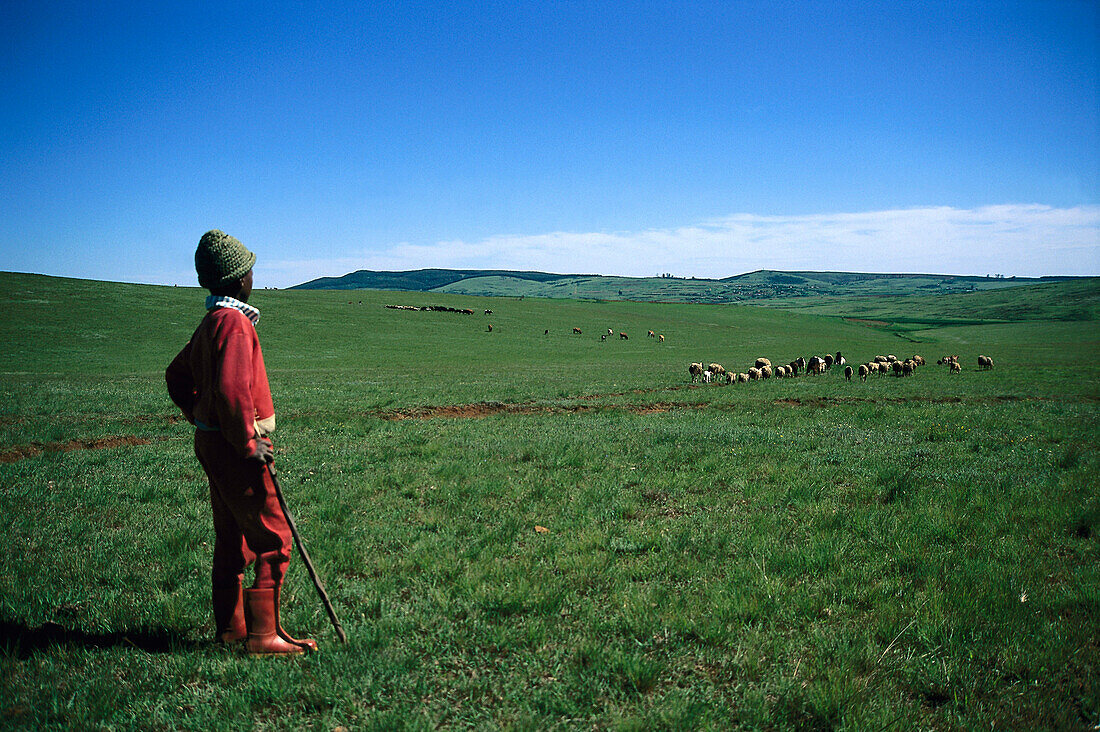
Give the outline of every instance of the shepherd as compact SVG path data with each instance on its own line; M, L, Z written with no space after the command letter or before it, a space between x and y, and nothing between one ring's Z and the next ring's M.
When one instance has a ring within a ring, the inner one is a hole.
M268 465L275 457L269 435L275 430L275 412L256 329L260 311L247 303L252 291L255 256L239 240L216 229L202 235L194 257L199 284L208 290L205 315L189 341L165 370L169 395L195 429L194 451L208 478L215 536L212 573L212 600L217 644L243 643L249 655L289 655L317 649L315 640L293 638L281 627L279 618L280 592L291 552L292 534ZM244 569L255 564L253 587L243 590Z

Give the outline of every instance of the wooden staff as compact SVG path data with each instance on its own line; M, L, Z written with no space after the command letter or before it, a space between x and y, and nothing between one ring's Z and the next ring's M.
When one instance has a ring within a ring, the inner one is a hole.
M329 617L341 642L347 644L347 638L344 630L336 615L330 600L318 576L288 508L277 478L277 473L273 463L268 462L267 467L275 488L277 498L309 575L323 603Z

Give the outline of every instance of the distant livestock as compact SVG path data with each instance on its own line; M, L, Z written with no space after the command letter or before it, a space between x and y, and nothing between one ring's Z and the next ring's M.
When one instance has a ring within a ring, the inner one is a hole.
M662 334L661 333L658 337L659 342L663 343L665 340L665 336Z
M581 334L582 330L581 329L577 327L573 327L572 329L572 333L575 334Z
M761 373L760 369L753 367L748 370L748 376L749 380L757 380L761 379Z
M983 355L978 355L977 359L978 369L981 370L988 370L992 369L994 365L992 357Z
M723 374L727 371L721 364L715 363L709 363L708 368L712 373L717 374Z
M648 330L647 333L647 337L655 337L655 335L654 331L650 330Z
M956 360L954 360L949 363L951 373L961 373L962 369L960 363Z
M772 366L771 361L767 358L761 357L756 359L754 366L759 369L761 369L767 366Z
M844 374L846 381L851 381L853 374L853 370L850 365L845 367Z
M862 364L859 366L858 373L861 381L865 382L869 373L869 369L866 364Z
M694 362L689 365L689 373L691 377L691 382L695 383L700 376L702 375L703 371L703 367L702 363L694 363Z
M619 332L619 336L621 340L625 340L628 339L628 335L623 332Z

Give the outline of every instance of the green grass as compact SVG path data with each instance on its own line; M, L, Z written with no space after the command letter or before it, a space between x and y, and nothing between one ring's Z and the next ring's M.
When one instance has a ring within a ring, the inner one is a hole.
M322 653L303 659L251 659L212 647L207 588L212 539L205 480L164 392L162 370L202 316L200 291L0 274L0 453L37 443L43 452L0 465L0 623L0 717L5 728L550 728L1089 728L1099 723L1100 503L1097 498L1100 345L1091 323L1039 321L912 330L916 343L836 317L749 307L493 299L432 293L256 291L261 334L278 412L277 453L281 482L351 641L339 646L298 559L293 559L284 600L284 624L321 641ZM928 365L906 380L886 376L847 384L840 375L691 388L685 366L700 359L743 371L760 354L778 362L839 349L854 363L880 353L961 354L963 374ZM106 449L46 449L66 442L122 436L149 442ZM475 308L475 316L388 310L383 304L437 304ZM391 419L457 405L476 405L481 418ZM994 371L975 371L977 353L994 355ZM598 339L610 327L631 337Z

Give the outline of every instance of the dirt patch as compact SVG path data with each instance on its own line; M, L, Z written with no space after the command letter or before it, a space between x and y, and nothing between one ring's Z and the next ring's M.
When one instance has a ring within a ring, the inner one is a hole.
M847 322L853 323L870 327L887 327L891 324L885 321L868 319L854 318L846 317L842 319Z
M0 463L12 463L24 459L34 457L43 453L66 452L77 450L104 449L122 447L127 447L150 444L152 439L133 436L116 436L101 438L43 443L35 442L14 446L0 451Z

